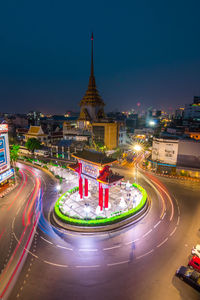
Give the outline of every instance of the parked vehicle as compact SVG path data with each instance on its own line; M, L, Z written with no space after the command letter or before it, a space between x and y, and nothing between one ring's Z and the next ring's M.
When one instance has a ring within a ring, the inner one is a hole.
M180 279L184 281L195 289L200 292L200 273L188 267L182 266L176 271L176 276L180 278Z
M200 258L196 256L193 256L191 260L189 261L188 266L189 266L196 270L200 272Z
M49 152L47 150L39 149L37 150L35 150L34 153L35 155L47 157L49 156Z
M30 152L26 147L20 146L19 151L20 154L32 154Z
M198 244L194 247L193 247L192 251L192 255L194 255L200 258L200 245Z

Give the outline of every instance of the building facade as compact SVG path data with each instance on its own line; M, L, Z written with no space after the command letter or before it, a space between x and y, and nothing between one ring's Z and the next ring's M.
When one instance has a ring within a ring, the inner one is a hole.
M194 140L186 139L180 139L158 138L154 138L152 148L152 155L150 161L151 168L155 169L161 172L163 171L167 171L171 173L176 172L176 167L181 168L180 167L184 168L200 169L200 142Z
M28 133L25 134L25 141L26 141L30 138L34 138L38 139L41 143L46 144L47 144L48 140L48 135L45 134L42 129L41 126L30 126Z
M118 146L119 128L118 123L113 122L113 123L107 122L109 123L103 122L105 123L102 122L98 123L93 123L92 126L92 139L96 144L103 145L109 150L115 149Z
M4 184L8 179L14 175L14 169L11 168L10 161L10 155L8 137L8 125L6 124L0 124L0 185Z

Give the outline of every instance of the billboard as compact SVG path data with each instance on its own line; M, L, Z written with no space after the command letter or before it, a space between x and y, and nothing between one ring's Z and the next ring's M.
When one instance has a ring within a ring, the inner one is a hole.
M8 125L6 124L0 124L0 174L10 169L10 154L9 150L8 135Z
M4 181L12 176L14 176L14 169L10 169L4 172L5 173L0 174L0 183L4 182Z

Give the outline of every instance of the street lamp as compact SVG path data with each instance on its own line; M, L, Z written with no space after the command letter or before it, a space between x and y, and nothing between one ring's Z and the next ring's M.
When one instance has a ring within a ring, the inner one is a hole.
M56 187L57 193L57 198L61 189L61 185L58 184Z
M88 215L90 212L90 208L89 204L86 204L85 202L84 210L86 214L86 219L88 219Z
M152 127L156 125L156 122L154 120L150 120L152 121L149 121L149 125L152 126Z
M135 144L133 148L136 152L138 152L142 150L142 149L141 145L137 144Z
M59 192L61 188L61 185L58 184L56 187L57 191Z

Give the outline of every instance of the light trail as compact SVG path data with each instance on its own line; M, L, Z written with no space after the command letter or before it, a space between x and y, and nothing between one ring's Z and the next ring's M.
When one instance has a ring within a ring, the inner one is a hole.
M4 228L1 233L0 236L0 240L3 235L5 231L5 228Z
M27 183L27 176L24 172L20 170L21 171L19 171L22 176L22 179L20 184L18 188L17 189L18 191L15 197L14 198L14 199L11 203L7 209L8 212L13 205L16 200L23 190ZM23 185L21 184L23 183ZM22 188L21 186L22 185Z
M34 223L30 234L26 244L24 248L23 252L17 264L17 265L14 270L8 282L0 296L2 298L5 294L12 281L14 277L14 275L15 275L26 252L26 250L31 239L32 235L34 231L39 217L39 212ZM19 246L21 242L19 243L18 244L18 248ZM1 277L0 275L0 282L2 278ZM24 230L25 230L28 228L26 227ZM23 233L22 235L24 235Z
M174 207L173 202L166 188L155 176L149 174L145 174L150 178L151 178L151 179L158 188L159 186L159 189L163 192L164 192L168 199L171 205L171 211L170 222L173 218L174 214Z
M31 213L34 203L36 199L39 194L41 186L41 179L35 176L37 175L28 167L25 167L26 170L30 172L33 176L35 180L35 186L32 193L31 194L25 208L23 213L23 217L22 222L23 222L23 226L30 225L31 221ZM27 217L27 223L26 220L26 215Z

